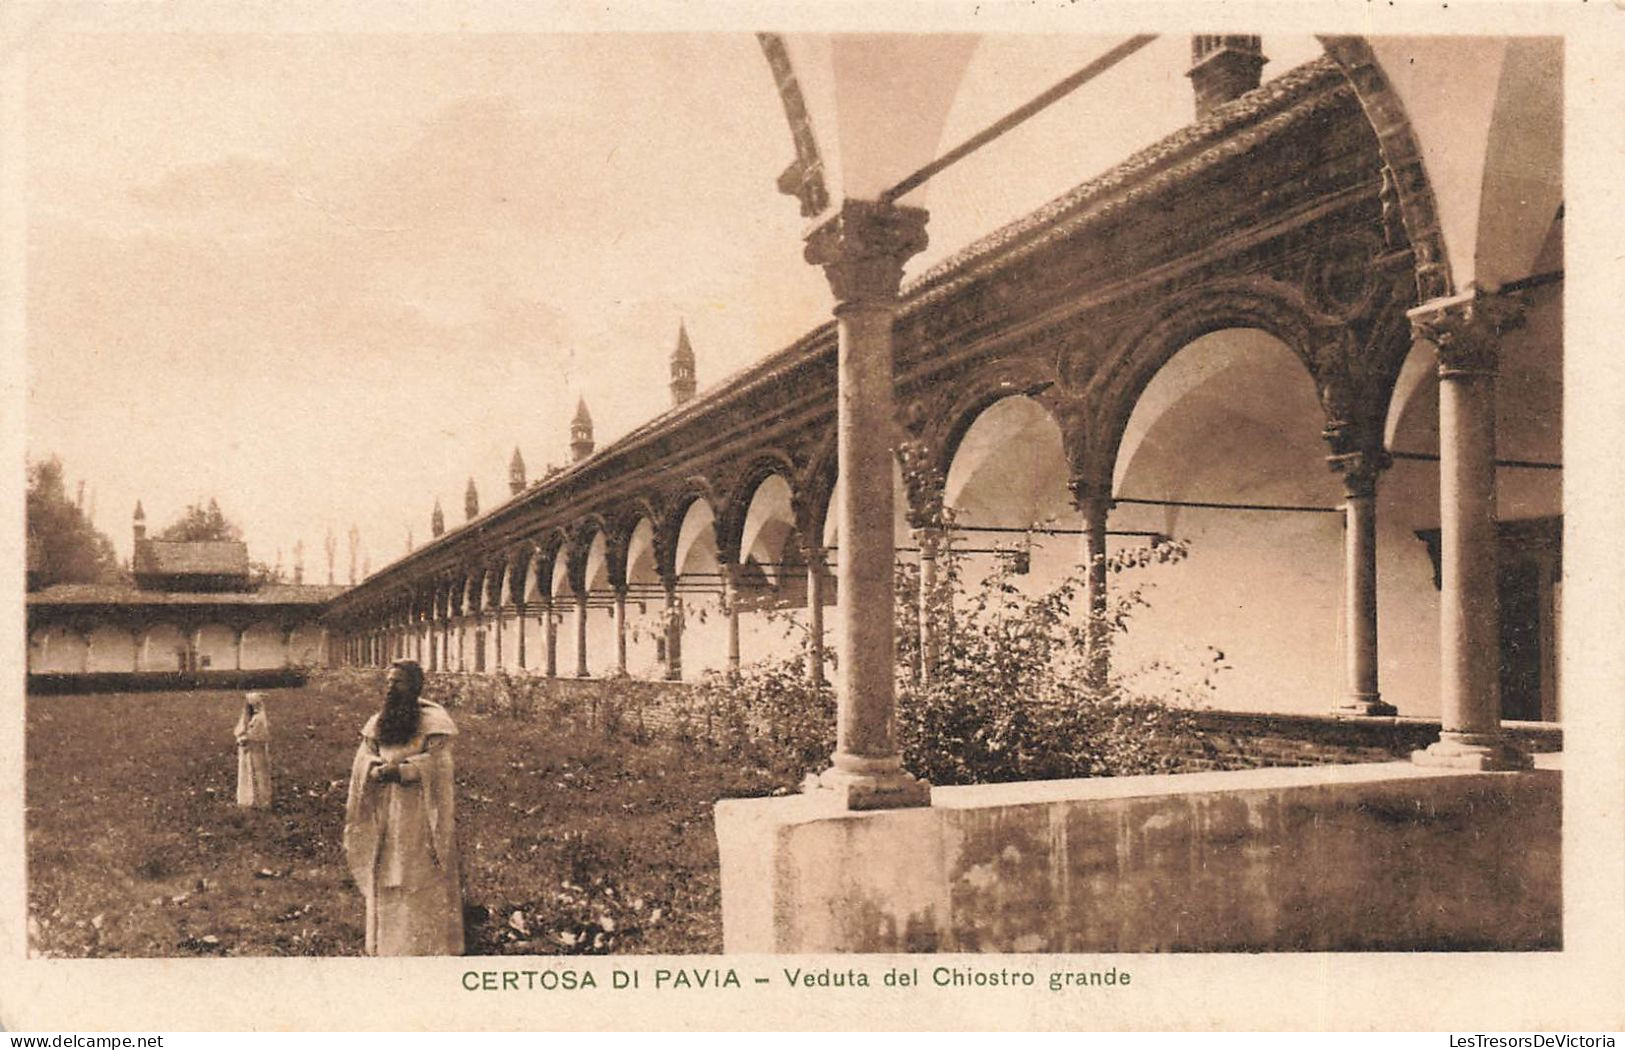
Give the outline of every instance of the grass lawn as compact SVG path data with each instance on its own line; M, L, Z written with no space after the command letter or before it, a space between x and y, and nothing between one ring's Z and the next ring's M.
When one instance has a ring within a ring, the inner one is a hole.
M348 769L361 726L381 697L316 687L269 692L275 806L268 813L235 807L236 756L231 730L240 712L241 693L213 691L29 697L27 709L27 825L29 924L33 952L50 956L353 955L361 953L363 902L344 866L340 844ZM460 732L456 746L459 835L463 853L470 953L650 952L705 953L721 951L720 891L711 806L717 798L760 795L791 787L790 776L710 757L663 738L642 744L589 729L454 709Z

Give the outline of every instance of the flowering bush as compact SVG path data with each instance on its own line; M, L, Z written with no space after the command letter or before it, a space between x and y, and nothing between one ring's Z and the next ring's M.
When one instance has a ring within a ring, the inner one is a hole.
M1004 558L975 586L964 584L958 557L946 550L933 591L921 603L917 567L898 564L896 609L898 738L908 770L938 785L1169 772L1201 748L1190 712L1209 698L1216 664L1195 677L1162 664L1092 676L1082 575L1069 576L1044 593L1028 596L1015 578L1027 570L1021 558ZM812 685L801 657L748 665L735 675L709 673L697 686L678 730L698 746L714 748L762 767L805 773L824 769L834 748L834 692L828 684ZM1121 578L1138 570L1177 563L1188 553L1181 543L1165 540L1108 558L1106 570L1119 578L1094 633L1108 649L1126 632L1135 610L1148 604L1144 584L1130 585ZM923 670L919 626L922 606L938 636L931 668Z
M796 656L745 665L737 675L708 671L694 686L673 727L680 737L694 744L740 758L751 765L798 775L826 765L835 743L835 695L827 680L816 685L808 679L803 658Z
M978 585L966 588L960 580L956 558L944 558L944 579L923 604L938 634L935 658L926 672L920 648L917 575L899 572L899 737L908 769L938 785L1167 772L1179 767L1194 734L1189 709L1207 696L1207 682L1163 674L1164 690L1150 696L1136 688L1140 673L1091 674L1090 634L1082 572L1067 577L1043 593L1028 595L1014 578L1026 570L1019 558L1001 559ZM1135 609L1146 605L1145 586L1119 583L1094 627L1108 654L1128 626ZM1188 550L1180 543L1166 540L1107 559L1106 570L1113 575L1183 560Z

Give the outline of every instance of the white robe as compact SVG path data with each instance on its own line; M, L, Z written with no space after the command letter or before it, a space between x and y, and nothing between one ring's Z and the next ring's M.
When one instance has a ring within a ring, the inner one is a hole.
M255 713L251 719L245 710L234 731L238 746L238 772L236 800L240 807L269 808L272 802L272 791L269 746L270 732L264 712Z
M366 725L352 765L343 842L350 871L366 900L366 952L373 956L461 955L464 949L460 869L455 832L452 739L458 730L441 706L421 700L422 721L417 735L402 745L382 745L376 738L376 714ZM370 781L366 773L380 760L400 763L401 783Z

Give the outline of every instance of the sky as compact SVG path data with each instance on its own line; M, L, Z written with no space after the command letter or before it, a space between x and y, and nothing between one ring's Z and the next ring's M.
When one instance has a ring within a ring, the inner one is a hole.
M61 456L71 487L83 478L94 521L128 557L131 511L139 498L154 531L210 497L244 530L252 558L292 568L294 544L303 542L307 582L325 581L324 536L337 537L339 583L348 571L345 535L353 524L374 571L426 539L435 499L456 525L470 476L486 511L507 499L508 460L518 446L533 476L567 459L568 423L578 396L588 403L600 446L669 408L668 358L682 322L695 346L701 390L791 342L830 316L831 297L821 274L802 260L803 218L774 182L794 154L780 102L751 34L107 33L42 34L31 43L26 81L26 426L29 457ZM1188 37L1167 36L904 199L929 208L931 246L908 265L912 275L1192 120ZM944 126L943 150L968 138L1122 40L1119 36L982 36ZM1312 39L1264 37L1267 79L1317 55Z

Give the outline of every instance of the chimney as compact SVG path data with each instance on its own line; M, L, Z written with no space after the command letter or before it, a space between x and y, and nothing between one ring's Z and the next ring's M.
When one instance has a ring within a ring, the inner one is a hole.
M302 539L295 542L293 550L294 555L293 576L293 584L298 585L303 585L304 565L304 547Z
M517 496L526 486L526 467L519 449L516 445L509 466L509 485L511 495Z
M670 358L670 388L674 406L680 406L694 397L696 389L696 361L684 324L680 322L677 345Z
M1196 119L1200 121L1208 117L1214 109L1258 87L1261 82L1261 71L1267 60L1261 49L1261 38L1257 36L1197 35L1192 37L1192 66L1187 74L1191 79L1195 95Z
M576 413L570 428L572 462L578 462L590 456L594 449L592 430L592 421L583 398L579 398Z

